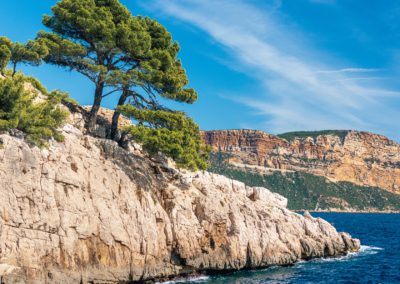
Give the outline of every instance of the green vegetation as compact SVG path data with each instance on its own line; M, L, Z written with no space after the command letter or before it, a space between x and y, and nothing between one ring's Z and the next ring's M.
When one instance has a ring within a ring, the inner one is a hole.
M34 103L36 95L24 89L24 83L34 81L33 77L26 77L21 73L17 71L12 78L13 70L7 68L5 72L8 76L4 79L0 79L0 131L8 131L11 129L17 129L24 132L26 141L41 148L47 146L47 140L51 137L60 142L64 141L64 136L57 130L68 116L68 112L61 110L58 106L62 100L69 99L68 93L64 93L59 91L54 91L50 93L37 81L45 92L48 98L45 102Z
M42 22L51 32L39 31L35 43L46 48L45 62L71 71L75 71L85 76L95 84L94 101L87 124L88 133L94 133L98 111L103 98L109 95L119 93L119 100L111 122L111 139L115 140L123 138L129 133L133 139L144 144L144 148L151 153L161 152L176 160L178 166L191 170L207 168L208 153L211 148L203 145L199 135L199 126L183 112L179 112L162 105L160 101L169 100L182 103L192 104L199 98L194 89L186 87L189 82L181 61L177 58L180 48L178 43L172 41L172 35L158 22L147 17L135 16L117 0L98 1L92 0L62 0L52 7L52 15L44 15ZM118 136L118 119L121 113L137 121L139 125L123 129L122 135ZM9 58L10 54L0 49L0 64L4 58ZM105 88L110 88L111 92L104 94Z
M208 171L215 173L221 174L225 174L223 173L232 166L229 165L229 159L233 157L233 155L229 153L221 152L211 152L210 155L209 162L210 166Z
M71 98L67 92L64 92L60 90L53 90L52 92L48 92L47 88L36 78L32 76L26 76L21 73L18 73L23 76L24 76L24 81L30 83L38 90L44 95L48 97L55 98L68 103L75 105L79 105L79 103L75 100Z
M43 63L42 59L47 56L48 50L46 46L40 42L36 41L29 40L27 43L21 44L18 42L14 43L6 37L0 37L0 70L4 75L4 71L10 63L13 67L13 71L11 75L13 77L17 71L16 66L20 63L33 66L38 66Z
M143 16L134 17L129 10L117 0L99 1L89 0L62 0L52 7L53 16L44 15L42 23L53 32L39 31L37 41L45 43L49 50L49 56L45 57L45 62L81 73L95 84L94 102L88 122L88 130L91 134L95 130L96 117L102 98L117 91L121 93L118 105L123 105L129 98L129 104L139 109L170 111L159 103L157 96L162 98L184 103L194 103L197 99L197 94L194 89L185 87L188 83L186 72L177 56L180 49L178 42L172 42L172 36L164 27L155 20ZM116 112L113 121L112 138L116 136L119 112ZM115 89L107 94L103 94L103 90L108 87Z
M400 168L400 162L385 161L383 162L380 160L376 158L365 158L364 161L368 163L368 162L371 163L382 164L386 167L395 168Z
M199 169L206 170L209 157L208 153L211 151L211 147L202 145L201 137L199 134L199 126L193 122L193 120L184 113L176 111L172 112L145 110L141 110L130 105L124 105L117 109L126 116L139 121L139 125L124 128L129 131L133 139L138 142L143 143L143 148L147 150L150 154L156 154L159 150L175 160L178 167L182 167L191 170ZM150 127L143 126L146 122Z
M316 176L310 173L300 172L292 173L288 172L283 175L281 172L277 171L264 174L255 169L247 168L242 169L230 166L227 160L233 156L228 153L214 152L210 154L210 166L209 171L215 173L227 176L229 178L244 182L247 186L259 186L267 188L288 198L288 208L294 210L314 210L318 204L318 208L324 209L329 208L339 208L344 209L345 203L340 200L341 199L349 204L348 207L360 210L371 208L382 210L389 209L400 210L400 196L376 187L364 187L348 182L339 182L335 183L327 181L326 177Z
M304 139L308 137L316 138L317 136L322 135L335 135L341 138L343 138L347 135L348 131L346 130L324 130L320 131L302 131L290 132L277 135L279 137L285 139L289 141L294 139L297 138Z

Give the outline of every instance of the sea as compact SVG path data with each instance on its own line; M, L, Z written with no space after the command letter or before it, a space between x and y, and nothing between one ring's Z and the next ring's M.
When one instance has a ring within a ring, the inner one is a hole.
M348 213L310 213L314 217L321 217L334 225L338 232L347 232L354 238L361 239L361 251L334 258L323 258L297 262L293 267L285 267L273 266L266 269L253 271L239 271L227 275L213 276L206 276L182 282L168 282L172 283L185 283L200 284L233 283L237 284L242 283L400 283L400 214Z

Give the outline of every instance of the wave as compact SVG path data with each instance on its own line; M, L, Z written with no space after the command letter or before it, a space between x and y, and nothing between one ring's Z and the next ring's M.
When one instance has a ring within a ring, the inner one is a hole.
M366 246L362 245L358 253L357 251L356 254L362 255L373 254L377 254L379 250L385 250L382 248L371 246Z
M331 262L344 261L348 261L356 257L377 254L379 250L385 250L382 248L372 246L368 246L362 245L359 251L357 252L348 252L347 255L339 256L338 257L326 258L314 259L310 261L314 263L323 262Z
M361 245L360 252L361 250L361 249L365 249L376 250L384 250L384 248L382 248L371 246L367 246Z
M204 282L206 281L211 277L207 276L204 276L200 277L190 277L185 279L172 281L164 282L161 283L163 284L170 284L177 283L194 282ZM156 282L155 284L161 284L160 282Z

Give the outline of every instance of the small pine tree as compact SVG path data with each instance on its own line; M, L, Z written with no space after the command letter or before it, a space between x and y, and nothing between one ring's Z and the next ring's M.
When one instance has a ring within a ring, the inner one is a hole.
M26 141L41 148L47 146L47 140L52 137L60 142L64 141L64 137L58 129L68 116L68 112L63 110L58 106L63 99L68 99L68 94L58 91L54 91L50 93L46 92L48 99L44 102L34 104L35 95L24 89L24 83L28 80L22 73L17 72L14 77L9 76L4 79L0 79L0 131L8 131L11 129L17 129L24 132ZM9 70L5 70L9 74L14 71Z
M179 167L188 169L192 171L198 169L207 170L208 164L206 163L209 159L209 152L212 150L210 146L203 145L199 131L199 127L192 119L182 112L174 111L168 112L164 111L142 110L130 105L119 106L117 110L126 116L139 121L138 127L134 126L126 127L125 130L130 132L132 139L143 144L143 148L147 150L150 154L154 154L159 151L174 159Z
M34 41L30 40L26 43L21 44L18 42L14 43L6 37L0 37L0 68L2 72L11 62L13 68L12 77L16 74L17 70L17 65L21 63L33 66L38 66L43 63L42 59L48 55L48 50L46 46L38 41Z

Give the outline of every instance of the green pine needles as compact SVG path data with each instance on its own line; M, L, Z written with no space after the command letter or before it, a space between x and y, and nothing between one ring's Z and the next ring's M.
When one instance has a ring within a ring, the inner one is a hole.
M47 46L37 41L28 40L28 42L21 44L18 42L14 43L6 37L0 37L0 71L3 72L7 67L10 63L13 67L13 71L11 76L14 76L17 72L16 66L21 63L26 65L37 66L41 65L43 63L42 59L48 55L48 51Z
M209 152L212 150L210 146L203 145L199 133L199 126L189 117L184 113L176 111L169 112L163 111L141 110L130 105L119 106L117 110L126 116L139 121L138 127L132 126L125 128L132 135L132 139L143 144L143 148L147 150L150 154L154 154L160 151L175 160L178 167L185 168L193 171L197 169L206 170L209 157Z
M24 83L32 80L32 78L26 77L18 71L13 77L9 76L0 80L0 131L8 131L12 129L17 129L24 132L26 141L42 149L47 146L47 142L51 137L60 142L64 141L64 137L58 129L68 116L68 112L60 109L59 105L63 99L67 99L69 97L67 93L56 91L50 93L41 85L46 94L49 98L44 102L34 103L36 95L24 89ZM10 70L6 70L7 75L14 72Z
M199 98L193 88L187 87L189 81L178 55L180 47L177 41L173 42L171 34L158 22L147 17L135 16L117 0L100 1L96 0L62 0L52 7L52 15L44 15L42 22L51 32L39 31L36 41L47 46L49 53L44 59L46 63L55 65L82 74L95 84L94 102L87 124L88 133L94 133L97 113L102 99L106 96L119 93L118 105L112 119L111 132L111 139L118 139L118 118L121 113L140 122L138 127L130 127L129 132L137 142L144 143L144 148L151 153L162 152L176 160L178 166L190 169L206 169L209 147L203 146L198 132L199 128L186 114L169 109L162 105L160 99L192 104ZM105 88L111 88L111 92L104 94Z
M52 15L44 15L42 23L52 32L39 31L37 41L46 45L50 54L44 59L46 63L55 65L82 74L95 84L94 102L87 125L88 133L94 133L97 114L103 98L117 91L121 93L118 105L123 105L128 98L139 108L153 108L158 107L157 96L180 102L191 103L197 100L197 93L191 88L186 88L188 81L180 60L176 57L180 49L178 42L172 42L172 37L163 26L156 21L149 18L140 16L136 17L124 6L117 0L100 1L96 0L62 0L52 7ZM112 140L117 134L118 111L113 119L111 134ZM143 90L144 96L135 91L136 87ZM108 93L104 93L105 88L115 89Z

